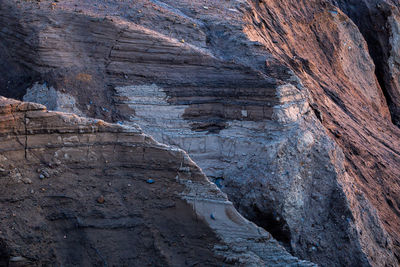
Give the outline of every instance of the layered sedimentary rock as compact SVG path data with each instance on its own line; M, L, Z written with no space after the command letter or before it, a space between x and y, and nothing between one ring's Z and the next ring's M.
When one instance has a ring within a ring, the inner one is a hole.
M0 36L2 45L8 49L2 58L11 68L7 75L28 83L25 90L18 84L1 81L0 90L11 96L25 95L24 99L43 103L56 110L72 111L129 125L138 124L157 140L186 150L207 175L225 191L241 213L269 231L293 254L326 266L398 265L399 251L399 142L400 132L391 122L386 100L374 72L375 68L362 35L354 23L342 12L326 1L228 1L220 2L198 1L136 1L132 3L116 2L71 1L54 4L48 2L16 4L12 1L3 0L0 11Z
M144 135L139 128L114 125L98 120L81 118L74 115L47 111L42 105L0 98L0 106L1 210L1 264L15 266L61 265L66 266L102 265L135 266L141 265L164 266L215 266L235 264L250 266L274 265L313 266L313 264L298 260L285 251L267 232L242 217L217 187L206 178L185 152L158 143L148 136Z

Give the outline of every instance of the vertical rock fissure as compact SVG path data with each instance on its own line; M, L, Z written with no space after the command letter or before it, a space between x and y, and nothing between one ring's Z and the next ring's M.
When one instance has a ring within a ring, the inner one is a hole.
M0 266L9 266L10 258L10 250L6 242L2 239L0 239Z
M27 159L27 155L28 143L28 137L27 120L27 115L25 111L24 114L24 132L25 138L24 151L24 155L25 159Z
M368 45L368 51L375 65L375 74L380 87L387 103L391 116L392 121L394 125L400 127L400 121L397 121L395 111L391 107L395 104L391 96L387 87L387 82L384 80L389 78L388 77L387 71L384 66L388 59L387 59L382 47L378 45L379 41L372 37L368 35L364 29L358 25L357 25L365 39ZM390 47L390 43L386 43L385 46ZM384 23L387 24L387 21Z
M291 240L291 236L290 231L286 222L278 213L278 211L273 209L270 213L263 212L256 206L254 206L254 212L253 216L248 216L247 220L248 219L253 222L260 227L261 227L270 233L280 244L284 246L287 251L293 255L290 244Z

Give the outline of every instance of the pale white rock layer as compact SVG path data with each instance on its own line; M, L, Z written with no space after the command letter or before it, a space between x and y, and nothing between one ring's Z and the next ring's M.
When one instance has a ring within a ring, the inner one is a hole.
M304 258L318 257L319 253L325 253L329 250L344 249L352 249L367 263L365 252L378 251L389 259L393 257L390 250L386 251L386 245L391 246L391 241L381 224L376 223L374 229L370 228L368 221L379 222L376 211L358 191L366 205L361 206L354 192L354 183L350 181L343 165L344 159L343 152L328 135L311 110L307 101L308 93L298 80L294 79L294 84L280 85L275 91L280 103L274 107L273 120L253 121L246 120L246 112L242 111L243 120L234 120L226 121L227 127L216 133L204 131L192 131L188 120L183 119L187 105L172 105L163 89L155 84L116 87L117 99L124 99L121 104L127 104L132 110L132 115L126 124L137 123L145 131L161 142L184 149L209 177L220 184L241 213L250 219L261 223L267 215L281 229L279 233L274 233L287 248ZM381 247L371 245L377 234L387 243ZM207 214L212 211L207 203L197 204L193 203ZM347 243L337 243L341 239L348 239ZM330 209L335 206L339 207L336 213ZM206 220L214 224L214 221L205 215ZM363 210L368 206L368 214ZM268 228L272 225L259 225Z
M76 114L80 116L84 116L84 114L78 109L76 105L76 101L74 97L70 95L56 90L52 87L48 87L46 83L43 84L35 83L32 87L27 89L22 101L33 102L45 105L49 110L59 111L68 113L72 113Z
M183 178L178 174L176 177L176 181L184 185L186 189L179 195L193 207L194 211L199 218L205 221L221 240L224 245L218 244L214 246L214 253L224 257L225 262L239 264L245 266L276 266L316 266L315 264L305 261L300 260L292 256L266 231L246 219L237 211L233 205L217 187L216 185L205 180L201 181L194 181ZM182 167L179 170L190 174L190 169ZM183 161L192 161L185 152Z

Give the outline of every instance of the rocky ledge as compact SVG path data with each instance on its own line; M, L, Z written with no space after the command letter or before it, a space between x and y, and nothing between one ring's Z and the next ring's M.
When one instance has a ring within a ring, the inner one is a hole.
M298 260L285 251L266 231L243 218L217 187L206 178L185 152L157 143L137 127L126 127L110 124L100 120L80 118L75 115L48 111L41 105L0 98L0 124L1 192L0 207L3 212L0 219L1 229L1 265L14 266L36 266L51 265L74 266L98 265L127 266L149 265L156 266L170 265L175 266L215 266L237 264L249 266L313 266L313 264Z

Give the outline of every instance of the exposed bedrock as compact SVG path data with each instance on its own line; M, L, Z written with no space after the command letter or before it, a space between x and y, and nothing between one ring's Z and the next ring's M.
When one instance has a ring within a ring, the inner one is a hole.
M128 7L122 2L108 1L107 5L90 5L89 1L80 1L78 13L72 1L59 3L53 11L44 0L40 4L25 3L17 8L9 1L3 0L0 12L0 41L17 60L14 74L41 73L27 88L24 100L40 102L56 110L77 112L130 125L136 123L157 140L184 149L211 179L218 184L243 215L266 229L294 255L327 266L396 266L398 262L393 253L400 255L399 202L399 129L391 124L387 103L374 73L375 68L362 35L349 18L326 1L226 1L222 2L190 1L137 1Z
M399 135L398 128L391 124L385 99L374 73L374 64L369 56L366 44L356 25L339 10L323 1L316 1L296 3L287 0L287 2L254 4L253 14L249 18L251 23L246 31L251 39L264 43L270 52L288 64L308 88L313 101L313 107L325 127L345 154L344 165L350 177L372 205L376 207L383 226L387 230L395 244L395 253L399 259L399 192ZM275 31L263 31L263 29L279 29ZM285 38L278 38L283 31ZM270 45L276 40L278 45ZM290 12L293 8L299 12ZM381 265L378 260L374 265ZM266 10L274 10L273 14Z
M185 152L157 143L134 125L130 127L110 124L100 120L82 118L75 115L48 111L41 105L0 98L0 150L1 194L0 205L3 213L0 219L2 266L36 266L51 265L74 266L147 266L219 266L223 265L246 266L316 266L306 261L300 261L289 254L266 231L243 218L217 187L207 179Z
M376 74L384 92L388 102L394 124L400 125L400 56L400 3L395 0L364 0L360 1L352 0L330 0L353 20L364 36L368 44L370 53L376 65Z
M193 132L188 122L183 119L184 106L172 106L167 104L165 94L156 85L118 88L116 89L130 100L124 101L136 112L131 121L139 123L146 132L150 132L156 139L185 149L201 167L205 173L217 183L228 195L242 214L266 229L288 249L300 257L310 259L323 265L369 265L368 255L383 260L389 265L394 264L395 260L391 251L392 247L391 241L381 224L374 208L371 206L346 172L343 164L344 156L340 149L327 134L302 96L299 89L292 85L282 86L278 89L283 104L275 107L274 120L261 122L243 121L231 121L218 134L206 132ZM346 255L351 252L351 259ZM125 92L131 92L128 97Z

